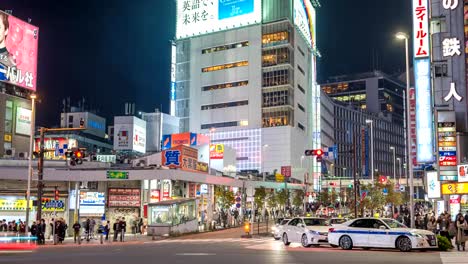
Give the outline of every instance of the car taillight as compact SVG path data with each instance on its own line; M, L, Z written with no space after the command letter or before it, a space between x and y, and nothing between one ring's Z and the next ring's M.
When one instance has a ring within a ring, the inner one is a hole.
M331 233L335 231L335 228L329 228L328 233Z

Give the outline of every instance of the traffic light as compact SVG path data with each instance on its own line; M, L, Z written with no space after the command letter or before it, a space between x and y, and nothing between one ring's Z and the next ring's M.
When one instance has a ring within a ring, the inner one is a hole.
M353 188L353 184L349 184L348 187L349 188Z
M65 155L68 158L66 159L70 159L70 164L71 166L80 165L83 163L83 158L85 157L85 153L84 150L80 149L74 149L66 152Z
M382 184L386 184L387 182L387 177L382 175L380 176L379 177L379 183Z
M54 193L54 197L56 201L59 200L59 191L57 187L55 187Z
M323 154L323 151L320 149L316 149L312 150L305 150L305 156L320 156L320 158Z
M80 128L84 128L85 122L83 118L81 118L80 121Z

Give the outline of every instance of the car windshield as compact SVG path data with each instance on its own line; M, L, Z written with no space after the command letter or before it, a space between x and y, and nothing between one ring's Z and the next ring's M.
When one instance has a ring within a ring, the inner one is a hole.
M276 224L282 224L282 223L284 220L284 218L279 218L276 220Z
M288 223L289 221L289 219L285 219L287 220L282 220L280 223L280 225L284 225Z
M395 220L391 219L382 219L382 221L386 223L390 228L406 228L408 227L403 224Z
M341 224L347 221L348 220L344 219L340 218L341 219L331 219L330 223L333 224Z
M327 226L329 225L326 219L319 219L305 218L303 219L306 226Z

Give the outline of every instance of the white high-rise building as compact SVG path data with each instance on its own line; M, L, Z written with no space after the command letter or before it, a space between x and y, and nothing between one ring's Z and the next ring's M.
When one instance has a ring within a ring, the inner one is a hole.
M319 93L316 84L316 67L315 8L319 6L318 1L302 0L292 0L196 1L177 0L177 18L176 39L173 45L171 99L171 112L181 120L180 131L210 134L212 142L226 144L237 151L237 170L242 171L254 171L271 173L275 170L280 172L282 166L291 166L292 177L303 182L305 173L317 172L320 167L312 158L303 157L305 149L321 148L320 139Z

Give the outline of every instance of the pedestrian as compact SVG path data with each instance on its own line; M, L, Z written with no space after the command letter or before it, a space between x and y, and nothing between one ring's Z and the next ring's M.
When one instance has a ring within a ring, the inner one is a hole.
M91 219L90 222L90 232L91 238L94 238L94 232L96 224L96 223L94 219Z
M123 242L124 242L126 229L127 225L125 219L125 217L122 217L122 219L119 223L120 229L120 241Z
M117 218L113 225L114 237L113 241L116 242L117 240L118 235L120 230L120 222L119 218Z
M105 238L106 241L110 240L109 239L110 227L110 222L109 219L106 223L105 227L104 228L106 237Z
M20 223L18 228L20 235L24 235L26 232L26 227L25 223L20 220Z
M445 213L444 213L440 215L437 221L437 222L439 225L440 235L445 237L450 240L448 231L449 225L449 221L448 223L447 217Z
M58 241L59 243L63 243L64 240L66 235L66 230L68 227L65 220L62 218L59 223L58 234Z
M74 225L72 227L74 231L74 243L77 243L77 239L79 244L81 240L80 235L81 226L77 220Z
M435 217L433 216L432 215L427 224L427 230L433 232L435 234L437 234L437 222Z
M85 223L85 224L86 239L89 243L90 240L91 220L88 218Z
M463 216L463 215L460 214L454 223L457 231L455 237L456 237L455 241L457 246L457 250L460 251L460 247L462 247L463 251L465 251L465 244L466 240L465 231L468 230L468 225Z
M34 220L32 226L31 224L30 232L32 237L36 237L37 236L37 232L38 226Z
M143 218L140 218L139 222L138 223L138 230L140 234L143 234L143 224L144 226Z
M37 234L38 240L38 244L45 244L45 238L46 226L45 219L41 219L38 228L38 236Z

